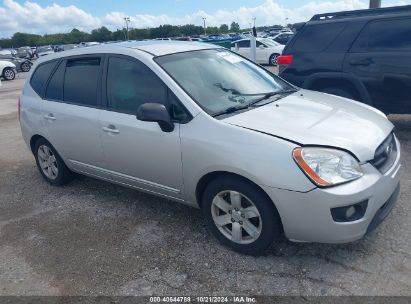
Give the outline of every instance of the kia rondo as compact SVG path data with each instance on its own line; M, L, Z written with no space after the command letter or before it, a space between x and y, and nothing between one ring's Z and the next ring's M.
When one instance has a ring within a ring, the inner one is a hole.
M237 251L249 254L261 254L276 239L282 235L293 241L332 243L350 242L361 238L380 223L390 212L398 198L400 173L400 144L393 131L393 126L381 112L369 106L343 98L297 88L241 56L217 46L192 42L148 41L104 45L52 54L38 60L27 79L19 104L19 113L23 137L34 155L39 171L46 181L54 185L67 183L75 172L157 195L201 209L209 228L219 241Z

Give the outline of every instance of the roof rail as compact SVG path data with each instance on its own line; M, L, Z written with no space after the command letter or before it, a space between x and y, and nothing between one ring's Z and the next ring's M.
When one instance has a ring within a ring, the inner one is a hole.
M335 19L340 19L352 17L358 17L378 15L384 14L395 13L400 13L411 12L411 5L407 5L405 6L401 6L382 8L371 9L367 9L348 11L330 13L318 14L314 15L309 21L315 21Z

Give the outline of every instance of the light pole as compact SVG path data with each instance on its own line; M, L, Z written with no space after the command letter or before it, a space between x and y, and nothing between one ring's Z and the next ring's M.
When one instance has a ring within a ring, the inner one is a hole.
M253 27L255 27L256 19L256 17L252 18L253 20Z
M380 8L381 6L381 0L370 0L370 9L375 8Z
M206 20L207 18L206 17L202 17L204 26L204 35L206 35Z
M126 25L126 40L129 40L129 35L128 30L129 32L128 22L130 22L130 17L124 17L124 18Z

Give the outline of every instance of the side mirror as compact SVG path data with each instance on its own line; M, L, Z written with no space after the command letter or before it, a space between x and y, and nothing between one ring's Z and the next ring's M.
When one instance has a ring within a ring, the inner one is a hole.
M162 131L167 132L172 132L174 129L174 123L169 113L164 105L156 103L145 103L140 106L137 111L137 119L143 121L154 122L158 123Z
M266 46L262 44L258 47L261 49L264 49L265 47Z

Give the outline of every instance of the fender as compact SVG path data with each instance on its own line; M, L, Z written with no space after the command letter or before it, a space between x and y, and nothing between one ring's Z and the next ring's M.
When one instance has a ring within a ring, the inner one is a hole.
M310 89L315 82L322 79L328 79L344 80L350 82L355 88L360 95L361 101L366 104L372 106L373 104L366 88L362 82L358 79L352 75L346 73L336 72L320 72L311 75L306 78L302 84L302 88L306 89Z

